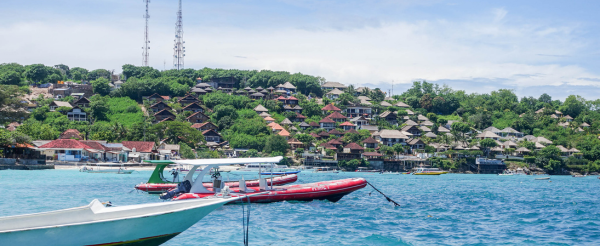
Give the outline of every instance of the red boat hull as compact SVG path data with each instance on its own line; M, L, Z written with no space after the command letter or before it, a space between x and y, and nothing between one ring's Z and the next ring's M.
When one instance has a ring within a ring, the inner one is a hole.
M362 178L352 178L340 180L328 181L307 184L303 184L273 187L273 190L268 190L269 193L250 197L250 201L253 203L265 203L285 201L303 201L322 200L326 199L333 202L337 202L344 196L352 192L363 188L367 185L367 181ZM201 198L215 195L212 193L186 193L173 198L173 200L179 200ZM258 189L254 188L254 192L249 192L244 194L259 193ZM239 188L233 188L231 192L239 192ZM237 203L242 202L241 200L236 200ZM244 203L248 200L244 199Z
M177 183L146 183L140 184L135 186L136 189L150 193L162 193L177 187ZM282 185L292 183L297 181L297 175L293 174L291 175L286 175L275 177L273 179L273 185ZM259 181L257 180L246 180L246 187L259 187ZM230 187L239 187L239 181L234 181L232 182L225 182L225 185ZM212 188L213 183L209 182L202 184L208 188ZM270 184L270 178L267 178L267 184L271 185Z

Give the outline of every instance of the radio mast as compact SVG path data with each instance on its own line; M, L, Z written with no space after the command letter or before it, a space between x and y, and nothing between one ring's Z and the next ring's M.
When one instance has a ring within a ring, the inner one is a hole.
M179 6L177 14L177 16L174 45L174 60L173 64L175 69L180 70L184 68L184 66L185 46L184 48L185 41L183 41L183 37L182 14L182 2L183 1L179 0Z
M149 28L148 25L150 16L149 15L149 10L148 12L150 0L143 0L146 4L146 11L144 16L145 20L144 42L144 47L142 47L143 51L143 57L142 66L148 66L149 59L149 55L148 50L150 49L149 44L150 42L148 36L148 32Z

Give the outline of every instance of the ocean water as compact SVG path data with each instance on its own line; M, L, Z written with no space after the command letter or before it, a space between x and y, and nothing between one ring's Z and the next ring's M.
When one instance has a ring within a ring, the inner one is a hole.
M600 180L595 177L575 178L564 176L552 176L551 182L535 180L533 176L508 176L453 174L437 176L389 175L363 173L316 174L310 173L300 173L298 183L305 183L354 177L363 177L396 201L400 203L402 207L395 207L369 186L346 196L336 203L325 201L299 202L286 202L251 205L250 244L255 245L600 245ZM95 198L118 205L159 202L158 196L133 191L134 184L147 181L151 171L137 171L130 175L100 174L81 173L76 170L59 170L25 171L8 170L0 172L0 185L3 197L0 201L0 216L47 211L85 205ZM164 245L242 245L242 205L227 205L210 214L189 229ZM238 175L230 174L229 179L237 179Z

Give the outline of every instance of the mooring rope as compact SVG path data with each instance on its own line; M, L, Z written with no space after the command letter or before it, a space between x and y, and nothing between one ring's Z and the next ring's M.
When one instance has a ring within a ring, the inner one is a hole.
M375 187L370 183L367 180L367 184L369 184L372 188L378 192L386 198L388 202L392 202L395 206L400 206L400 204L399 204L390 198L382 192Z
M250 213L250 197L246 195L246 196L248 199L248 209L246 214L245 209L245 205L243 197L241 200L243 213L242 219L243 221L243 241L245 246L248 246L249 244L249 233Z

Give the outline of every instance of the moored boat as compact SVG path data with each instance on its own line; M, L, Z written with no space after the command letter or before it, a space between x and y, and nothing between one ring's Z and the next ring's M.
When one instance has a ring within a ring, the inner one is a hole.
M351 193L356 190L364 188L367 184L366 180L362 178L351 178L339 180L327 181L305 184L267 187L264 191L268 193L264 194L261 194L249 197L252 203L267 203L285 201L301 201L324 200L328 200L332 202L337 202L344 196ZM185 193L173 198L173 200L182 200L200 198L213 195L215 193ZM253 188L247 188L244 194L251 195L262 192L260 188L257 187ZM230 190L235 194L240 192L240 188L234 188ZM234 203L237 201L233 201L229 203ZM207 190L212 191L212 189Z
M335 169L333 169L329 167L317 167L313 168L313 173L339 173L339 171Z
M134 170L130 170L126 168L122 165L118 168L112 168L112 166L108 168L101 168L97 164L95 168L91 167L88 167L87 165L80 169L80 172L95 173L104 173L123 174L129 174L133 173Z
M535 178L535 180L548 180L551 178L549 177L543 177L539 178Z
M174 175L171 181L164 177L164 169L169 165L173 163L172 161L148 161L156 164L156 168L149 178L148 182L136 185L135 189L153 194L159 194L167 191L176 188L178 183L183 180L180 179L178 174ZM273 185L281 185L296 182L298 177L294 173L289 175L284 175L273 177ZM259 179L253 180L246 180L246 187L255 187L259 186ZM239 181L232 181L230 182L225 182L225 185L231 187L231 188L239 186ZM212 187L213 183L209 182L204 182L203 185L208 188ZM267 178L266 181L269 186L271 183L271 178ZM191 175L189 180L192 185ZM187 174L184 179L189 176Z
M226 203L239 199L244 197L213 197L201 199L122 206L106 206L97 200L93 200L89 205L85 206L55 211L31 214L4 217L0 217L0 242L4 245L123 245L159 245L169 240L193 225L208 214Z
M447 171L443 171L438 168L427 168L419 167L411 174L416 175L438 175L445 174L449 173Z
M231 188L226 186L219 175L213 176L213 187L206 187L200 182L195 182L190 189L183 192L176 190L170 191L161 195L161 199L183 200L201 198L214 195L223 189L232 191L231 195L249 195L251 202L260 202L264 203L268 202L289 201L308 201L318 199L325 199L336 202L346 195L356 190L364 188L367 184L366 180L362 178L353 178L305 184L282 186L268 186L266 180L259 175L259 187L248 188L245 181L241 180L238 188ZM278 163L283 157L270 157L253 160L249 160L250 158L224 159L175 160L175 162L182 164L189 164L194 166L186 177L186 183L189 177L193 177L195 169L201 165L208 165L204 170L199 173L195 179L200 181L212 169L222 165L231 165L241 163Z
M283 175L296 174L302 172L299 170L295 171L291 171L279 172L262 172L259 174L264 175Z

